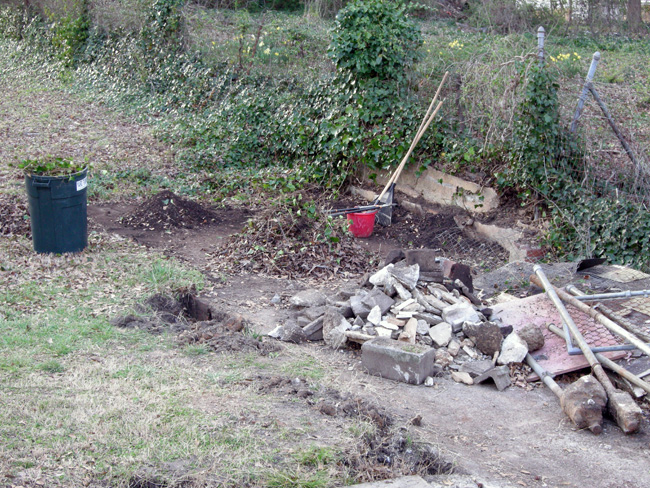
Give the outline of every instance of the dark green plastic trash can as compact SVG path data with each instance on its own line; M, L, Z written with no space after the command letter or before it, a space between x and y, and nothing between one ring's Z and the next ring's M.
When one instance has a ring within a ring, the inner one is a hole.
M87 168L80 172L65 176L54 176L26 175L25 180L28 197L34 250L39 253L54 253L81 252L87 245Z

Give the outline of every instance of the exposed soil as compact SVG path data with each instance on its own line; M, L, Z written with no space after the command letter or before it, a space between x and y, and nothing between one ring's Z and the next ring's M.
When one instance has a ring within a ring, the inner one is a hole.
M207 220L203 225L172 227L156 230L140 225L134 228L126 225L122 222L122 217L140 213L148 204L137 205L121 203L88 204L89 229L114 233L131 239L148 247L163 249L167 253L189 262L198 267L203 267L207 262L206 257L207 253L212 252L218 248L222 239L241 230L245 223L253 214L249 209L240 207L228 206L208 208L203 207L199 215L204 217L208 211L215 221ZM146 222L152 219L144 218L141 222ZM166 221L164 216L161 220Z
M178 343L182 345L205 345L216 353L229 352L256 352L262 355L281 350L281 346L273 341L264 340L260 337L252 335L251 324L240 315L208 308L201 310L201 316L205 316L210 319L198 321L192 312L197 313L196 309L188 310L187 303L195 303L192 295L186 295L180 300L168 295L157 294L150 297L143 303L135 306L138 315L129 315L115 318L110 321L114 326L122 328L133 328L143 330L153 334L168 332L176 334Z
M388 251L400 248L432 248L439 251L441 256L484 270L495 269L507 262L507 252L496 243L478 239L465 232L456 222L468 217L462 210L450 207L422 206L426 213L416 213L399 206L394 209L391 226L385 227L376 224L372 235L368 238L353 238L346 230L345 219L336 220L330 225L323 219L301 216L273 207L255 213L244 207L207 207L165 191L136 206L121 203L90 205L88 210L92 228L114 232L151 247L162 248L168 253L200 267L215 278L227 274L258 273L292 279L343 279L361 275L377 264ZM350 200L339 205L350 204Z
M310 386L309 382L302 378L266 377L260 376L254 380L260 392L302 398L307 406L324 416L358 419L370 422L376 426L376 430L363 436L358 444L345 453L342 461L349 473L361 482L381 480L408 475L433 475L452 472L453 465L442 457L440 453L428 444L413 442L408 439L407 429L393 429L396 421L382 404L369 401L361 396L342 392L335 389L329 388L315 392Z
M453 260L474 266L479 266L483 269L494 269L508 262L508 253L504 248L493 242L474 238L463 231L456 221L459 216L466 218L466 214L460 210L441 207L434 207L431 212L421 216L408 211L402 207L396 207L390 227L379 227L376 232L379 237L399 242L404 248L427 248L438 250L440 254Z
M328 238L326 224L321 220L298 217L270 209L260 214L243 232L229 237L223 247L212 254L209 269L217 272L234 273L261 273L292 278L330 278L363 274L366 270L369 262L378 261L378 257L361 246L353 239L346 235L339 224L338 233Z
M184 228L191 229L196 226L215 225L218 221L218 215L211 210L206 208L195 202L180 197L169 190L163 190L149 199L121 218L121 222L128 227L137 228L143 228L156 231L167 230L174 228Z

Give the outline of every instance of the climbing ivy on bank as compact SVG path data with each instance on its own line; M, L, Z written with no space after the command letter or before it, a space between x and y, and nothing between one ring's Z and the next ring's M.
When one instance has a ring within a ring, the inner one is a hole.
M562 124L557 94L558 84L553 74L542 65L536 64L529 69L525 93L519 109L512 141L510 167L499 179L502 185L515 187L525 202L541 197L545 202L549 212L551 225L547 237L548 244L560 255L570 259L582 257L606 257L611 262L631 265L644 269L650 269L650 214L643 205L621 197L613 197L599 181L593 179L585 167L585 150L580 140Z
M408 18L406 4L387 0L355 0L338 12L335 27L332 32L332 39L328 53L340 71L351 73L358 79L404 80L409 70L420 57L419 49L423 41L419 27Z

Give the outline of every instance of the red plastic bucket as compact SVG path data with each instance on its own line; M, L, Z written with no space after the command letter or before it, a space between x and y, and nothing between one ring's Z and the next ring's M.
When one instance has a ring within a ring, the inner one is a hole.
M349 229L355 237L363 238L364 237L368 237L372 234L374 227L375 217L377 210L373 211L357 213L347 213L347 219L351 221Z

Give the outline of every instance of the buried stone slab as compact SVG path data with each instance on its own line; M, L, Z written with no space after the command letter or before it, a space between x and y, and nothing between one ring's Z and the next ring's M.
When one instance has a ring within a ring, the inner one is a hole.
M429 347L417 344L412 344L398 341L385 337L378 337L367 342L362 345L362 364L368 373L385 378L412 384L421 384L429 376L434 376L440 371L434 364L435 350Z

